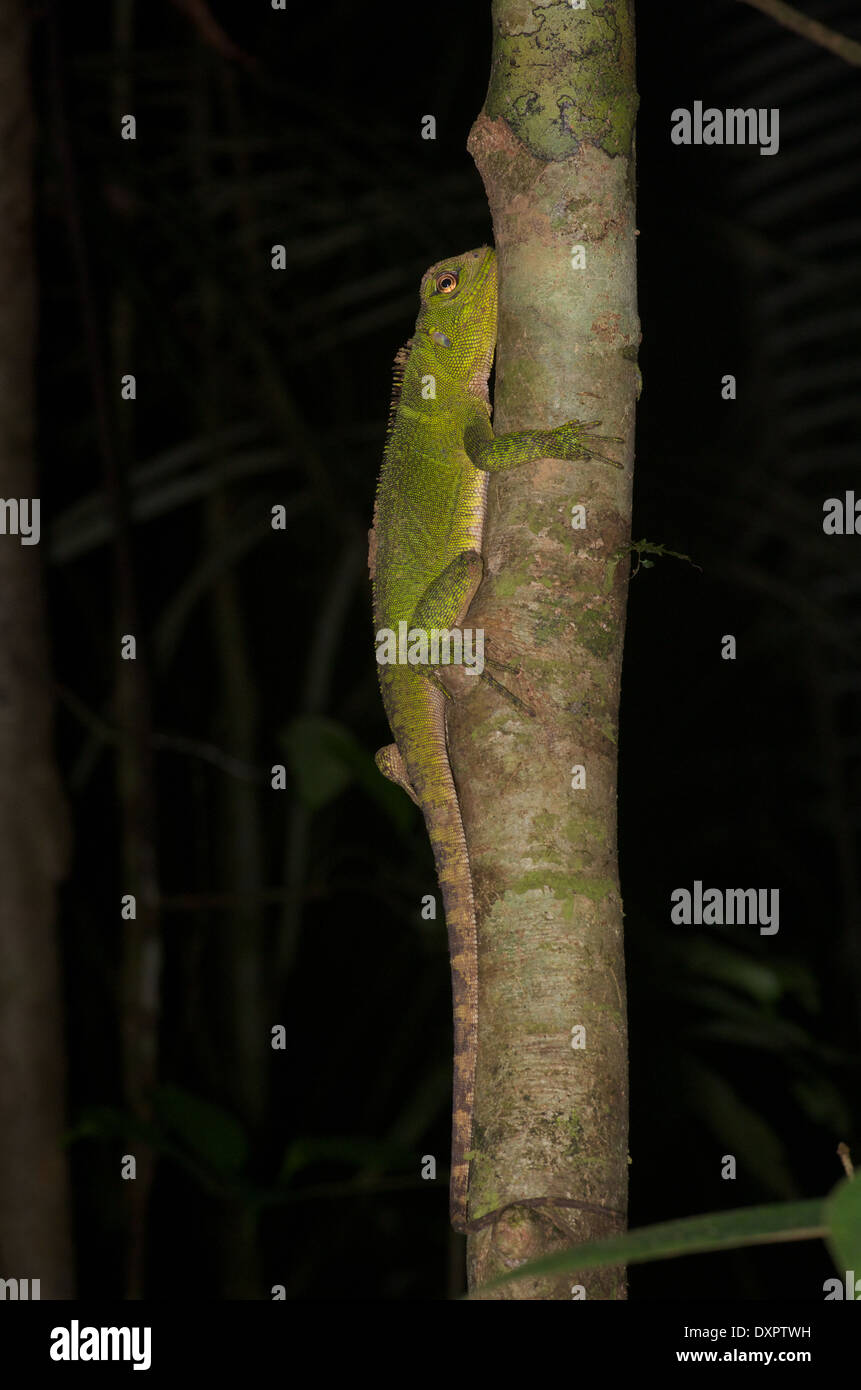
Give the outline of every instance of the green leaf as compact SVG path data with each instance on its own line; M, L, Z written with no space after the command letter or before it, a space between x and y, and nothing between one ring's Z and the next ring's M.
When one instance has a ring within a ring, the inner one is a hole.
M278 1180L287 1185L296 1174L308 1167L321 1162L334 1162L357 1169L370 1168L386 1169L408 1161L408 1155L398 1146L392 1143L358 1136L324 1137L309 1136L297 1138L286 1149Z
M797 1051L802 1055L810 1050L811 1038L808 1032L790 1021L757 1012L751 1014L746 1021L742 1017L708 1020L691 1028L691 1034L698 1038L752 1048L774 1053Z
M63 1143L69 1144L85 1139L120 1139L130 1136L139 1136L148 1140L152 1137L150 1128L144 1125L133 1116L118 1107L102 1106L92 1106L83 1108L75 1123L63 1134Z
M838 1185L826 1200L825 1208L830 1230L828 1244L838 1272L856 1271L856 1277L861 1277L861 1181L856 1178L845 1180Z
M725 1079L689 1058L683 1066L683 1074L690 1083L692 1106L728 1151L735 1154L743 1168L755 1178L767 1192L788 1199L797 1197L797 1188L792 1175L787 1153L776 1133L762 1116L748 1106Z
M638 542L632 542L616 551L613 557L616 561L628 553L637 558L632 574L632 578L640 568L650 568L654 566L654 561L646 557L651 555L676 558L684 561L701 571L701 567L693 562L689 556L669 549L662 544L654 544L645 539Z
M246 1161L248 1148L244 1130L237 1118L221 1107L174 1085L164 1085L155 1092L155 1108L163 1128L180 1142L193 1155L218 1173L227 1175L238 1172Z
M845 1132L851 1130L851 1117L849 1107L838 1087L825 1075L816 1075L808 1078L802 1078L793 1083L792 1090L797 1102L806 1115L816 1123L836 1133Z
M288 764L295 779L299 797L309 808L316 810L335 800L353 779L354 774L350 765L350 743L355 741L349 730L332 720L316 716L301 716L290 722L280 739L287 752Z
M807 1011L815 1014L821 1012L820 986L811 971L799 962L794 960L776 961L774 968L783 988L784 992L795 996Z
M637 1263L747 1246L827 1237L826 1200L819 1198L798 1202L758 1206L702 1215L642 1228L618 1237L578 1245L528 1263L485 1286L492 1287L521 1278Z
M686 962L688 968L715 981L729 985L759 1001L770 1003L777 1001L783 991L776 969L727 943L701 936L687 941Z
M356 782L385 813L403 833L414 823L415 813L405 793L382 776L372 756L345 725L321 716L306 715L295 718L281 735L281 742L287 753L288 764L294 776L299 796L306 805L315 810L336 799L348 785Z

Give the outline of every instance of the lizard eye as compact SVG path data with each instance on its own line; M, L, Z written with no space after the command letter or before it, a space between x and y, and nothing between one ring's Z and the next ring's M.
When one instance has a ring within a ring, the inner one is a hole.
M458 281L457 275L453 272L446 271L438 275L435 282L437 291L444 294L449 294L457 287Z

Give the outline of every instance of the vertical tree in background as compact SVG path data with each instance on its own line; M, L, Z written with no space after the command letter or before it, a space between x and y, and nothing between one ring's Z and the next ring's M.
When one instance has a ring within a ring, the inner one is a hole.
M12 532L12 503L38 497L33 441L36 298L32 217L32 120L29 77L29 7L25 0L0 0L0 425L0 496L6 505L6 525L0 537L0 1277L40 1280L41 1298L71 1298L73 1287L66 1162L60 1143L64 1120L64 1055L56 930L56 886L67 859L65 806L54 764L51 741L52 698L40 578L40 549Z
M486 577L467 622L487 629L490 650L521 667L515 686L537 717L523 718L482 690L450 717L452 761L461 795L479 914L480 1029L471 1210L474 1216L540 1193L583 1203L548 1211L515 1206L469 1242L472 1286L562 1245L614 1234L623 1228L627 1183L627 1054L622 912L616 855L616 778L618 711L627 578L639 327L636 310L633 134L636 106L632 0L581 8L494 0L492 65L488 95L469 142L490 201L501 274L495 431L557 425L569 418L602 421L596 432L624 439L601 449L626 464L623 472L596 460L574 464L550 460L491 478L485 543ZM572 1283L583 1282L589 1298L625 1298L624 1274L613 1271L509 1286L499 1297L570 1299Z

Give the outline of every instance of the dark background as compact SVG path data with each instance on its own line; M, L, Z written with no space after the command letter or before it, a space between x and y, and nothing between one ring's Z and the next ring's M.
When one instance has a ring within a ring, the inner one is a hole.
M61 915L76 1249L81 1296L121 1294L126 1260L124 1193L117 1176L130 1120L120 1064L123 876L115 763L115 535L103 488L107 452L128 480L142 660L151 687L162 966L157 1091L143 1137L158 1157L148 1216L145 1292L148 1299L265 1297L281 1283L290 1299L441 1299L461 1290L462 1241L447 1228L451 990L443 925L420 920L419 902L436 884L419 812L377 776L370 757L388 737L375 682L365 549L386 418L391 357L413 327L420 274L432 261L492 239L482 185L464 147L487 86L491 24L485 0L438 0L430 6L214 4L210 11L255 66L217 51L169 0L50 5L34 21L34 83L38 122L39 448L50 629L58 693L57 744L76 837ZM857 484L859 326L858 72L736 2L641 4L638 8L638 251L643 336L633 533L694 561L659 558L631 580L621 717L620 850L631 1018L631 1225L826 1191L841 1177L837 1141L861 1147L859 1102L859 538L822 535L822 501ZM631 1299L820 1298L832 1265L818 1242L633 1268ZM669 893L692 883L780 888L781 932L670 927ZM780 107L780 152L671 145L670 111L698 99L715 106ZM861 39L856 4L805 0L805 11ZM421 1154L436 1153L442 1170L435 1185L417 1178ZM137 141L119 139L118 111L137 116ZM122 373L137 375L137 401L119 401ZM721 401L720 378L737 375L738 401ZM269 508L287 506L287 532L271 531ZM288 271L270 270L272 244L286 245ZM738 1180L720 1180L724 1153L738 1156ZM269 768L287 765L288 789L271 790ZM437 116L437 141L419 138L423 114ZM719 659L725 633L738 638L738 660ZM285 1025L286 1050L270 1049L270 1028Z

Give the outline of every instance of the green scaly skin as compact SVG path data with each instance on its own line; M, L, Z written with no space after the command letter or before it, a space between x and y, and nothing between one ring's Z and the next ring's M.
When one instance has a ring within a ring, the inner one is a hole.
M532 430L493 436L487 385L496 343L497 276L495 251L486 246L434 264L421 279L421 305L413 338L398 356L390 431L379 481L369 551L375 629L394 629L404 619L410 629L451 629L463 621L483 574L481 554L488 474L547 458L575 460L593 456L582 435L590 427L573 420L552 430ZM477 938L472 879L457 792L447 753L446 702L465 682L453 682L453 668L390 664L378 666L383 701L395 742L377 752L377 764L386 777L402 786L421 808L430 838L445 910L451 964L454 1025L454 1064L450 1214L455 1231L474 1231L499 1214L468 1221L468 1189L477 1043ZM435 399L422 399L422 382L429 376L435 380ZM515 1205L546 1205L552 1199L534 1198Z

